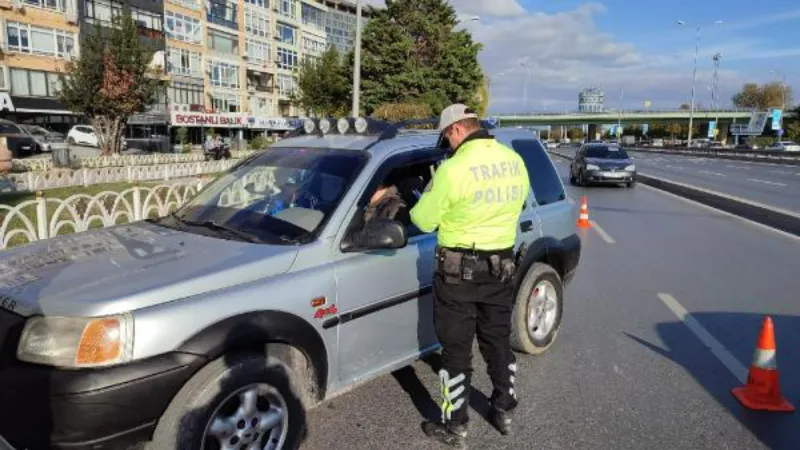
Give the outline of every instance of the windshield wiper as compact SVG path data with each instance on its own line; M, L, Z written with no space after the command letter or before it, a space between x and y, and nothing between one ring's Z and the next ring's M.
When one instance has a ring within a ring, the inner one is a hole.
M245 241L253 243L265 243L265 241L255 235L211 221L193 221L182 219L173 214L172 217L184 224L191 226L196 226L218 231L223 231L235 236Z

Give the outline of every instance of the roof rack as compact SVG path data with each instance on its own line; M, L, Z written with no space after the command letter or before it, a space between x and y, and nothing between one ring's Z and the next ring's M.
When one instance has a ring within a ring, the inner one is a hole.
M439 118L417 119L413 119L395 122L391 122L372 118L363 118L367 125L365 131L356 134L377 136L377 140L368 147L370 147L382 141L394 138L404 129L411 129L418 126L427 126L431 128L424 128L435 132L438 128ZM305 119L315 122L316 126L312 127L313 131L310 132L306 130L305 124L287 133L286 138L314 134L320 137L326 136L327 132L323 132L319 125L320 121L328 121L331 128L335 127L336 119L328 117L314 119ZM496 128L495 124L487 120L480 121L482 127L489 129ZM351 122L357 120L356 118L344 118ZM352 131L353 127L346 127L348 131Z

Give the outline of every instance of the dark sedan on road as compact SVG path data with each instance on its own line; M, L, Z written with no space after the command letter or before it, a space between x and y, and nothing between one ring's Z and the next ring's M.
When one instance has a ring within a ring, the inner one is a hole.
M636 173L635 166L632 159L622 148L615 144L585 144L578 149L570 166L570 182L575 185L583 186L596 183L613 184L624 184L631 188L635 185Z
M36 142L30 135L25 132L15 123L7 120L0 120L0 137L5 137L7 141L7 145L14 158L29 156L37 152L38 147Z

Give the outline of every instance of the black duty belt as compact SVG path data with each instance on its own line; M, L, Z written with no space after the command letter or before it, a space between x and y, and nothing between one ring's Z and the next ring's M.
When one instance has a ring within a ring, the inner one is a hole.
M486 251L458 248L436 247L437 268L444 276L446 282L452 284L460 284L462 280L471 281L477 275L488 275L503 282L514 275L515 268L513 248L494 251Z

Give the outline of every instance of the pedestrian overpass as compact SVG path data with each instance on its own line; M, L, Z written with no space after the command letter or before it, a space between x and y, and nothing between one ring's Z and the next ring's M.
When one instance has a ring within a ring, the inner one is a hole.
M690 110L666 110L656 111L644 110L642 111L610 111L598 113L573 112L555 113L543 113L519 115L505 115L495 116L500 126L550 126L569 125L573 126L614 124L635 125L658 123L688 123L691 115ZM748 123L755 112L751 109L719 110L705 110L695 110L693 120L697 122L704 122L718 120L719 123Z

